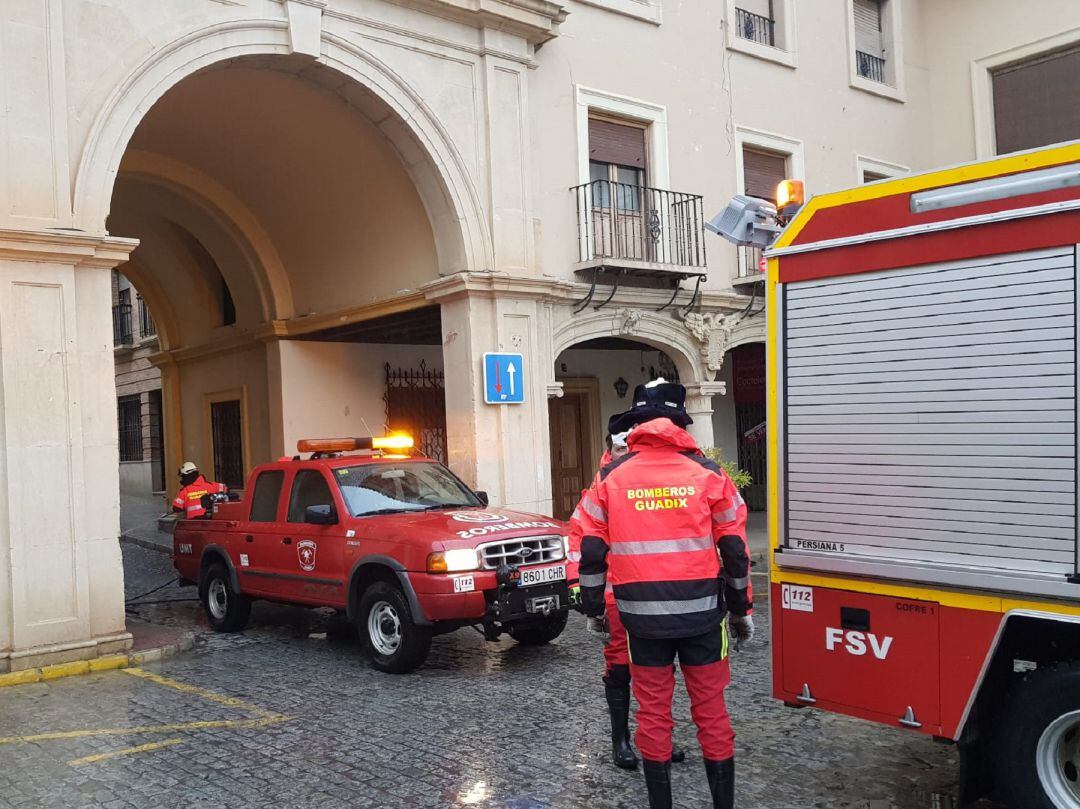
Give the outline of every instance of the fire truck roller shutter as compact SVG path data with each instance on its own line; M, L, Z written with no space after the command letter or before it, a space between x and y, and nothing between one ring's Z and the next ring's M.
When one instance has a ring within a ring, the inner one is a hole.
M909 564L916 561L1008 575L1066 576L1074 572L1076 550L1076 300L1074 247L1067 247L787 284L783 289L784 391L789 409L784 429L786 548L829 557Z

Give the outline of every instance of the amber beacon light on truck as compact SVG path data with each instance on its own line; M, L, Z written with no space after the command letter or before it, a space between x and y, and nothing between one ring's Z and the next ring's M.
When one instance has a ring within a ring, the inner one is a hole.
M414 441L412 437L404 433L392 433L385 436L373 437L338 438L326 439L302 439L297 442L297 450L302 453L310 452L320 457L343 452L362 451L385 453L389 452L402 453L411 450L414 446Z

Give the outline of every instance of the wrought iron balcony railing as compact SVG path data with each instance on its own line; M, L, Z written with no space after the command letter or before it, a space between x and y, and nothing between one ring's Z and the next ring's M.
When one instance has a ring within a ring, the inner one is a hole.
M121 303L113 306L112 311L114 338L114 345L129 345L133 344L134 338L132 327L132 305L128 303Z
M740 38L769 46L775 47L775 21L767 17L750 12L740 8L735 8L736 18L736 35Z
M703 205L702 196L604 180L597 180L571 188L576 204L580 261L615 266L665 265L660 268L702 268L706 266Z
M884 58L876 56L860 51L856 51L857 72L859 76L880 83L886 83L886 63Z
M150 337L156 335L156 326L149 309L143 299L139 296L138 300L140 321L140 337Z

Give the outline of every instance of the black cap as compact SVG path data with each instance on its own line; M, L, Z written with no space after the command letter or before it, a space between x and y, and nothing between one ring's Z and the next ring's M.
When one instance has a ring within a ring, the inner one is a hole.
M680 384L664 382L650 387L639 385L635 388L632 408L609 418L608 430L611 435L624 432L639 424L658 418L668 418L683 429L694 422L685 409L686 388Z

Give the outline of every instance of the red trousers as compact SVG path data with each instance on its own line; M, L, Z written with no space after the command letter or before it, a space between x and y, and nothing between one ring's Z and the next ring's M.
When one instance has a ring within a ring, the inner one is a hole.
M610 677L613 666L629 666L628 638L617 608L613 594L609 591L605 595L605 611L609 626L610 636L604 647L604 655L606 666L605 676Z
M638 703L636 743L643 758L661 763L671 759L674 722L671 711L675 680L672 662L678 657L690 699L692 718L698 730L698 738L705 759L720 761L734 756L734 735L724 697L724 690L730 681L726 629L722 626L713 631L696 637L651 639L629 636L630 667L633 693Z

